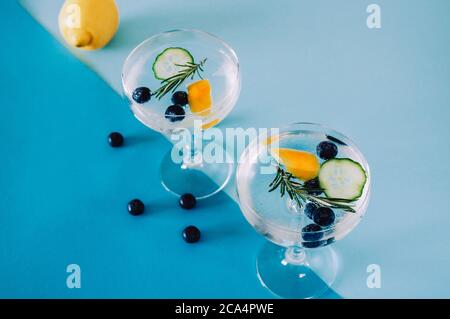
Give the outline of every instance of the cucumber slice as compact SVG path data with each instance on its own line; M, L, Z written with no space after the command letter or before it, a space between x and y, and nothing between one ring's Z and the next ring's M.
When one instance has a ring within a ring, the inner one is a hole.
M173 76L180 72L184 68L179 65L184 65L188 63L194 63L194 59L190 52L185 49L177 47L171 47L166 49L157 56L154 62L152 67L155 77L160 80L164 80Z
M325 195L330 198L336 198L350 200L356 200L361 196L367 179L366 172L360 164L348 158L336 158L325 161L320 168L318 179L321 187L324 191Z

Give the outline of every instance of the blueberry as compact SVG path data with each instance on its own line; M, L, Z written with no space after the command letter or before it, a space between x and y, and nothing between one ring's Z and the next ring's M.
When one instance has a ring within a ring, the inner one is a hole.
M320 184L318 178L314 178L314 179L309 180L304 183L304 187L308 189L308 194L315 195L319 195L323 192L322 191L320 188Z
M181 121L185 118L185 112L182 106L176 104L168 107L165 113L165 118L172 122Z
M188 95L186 92L182 91L178 91L174 93L173 94L171 100L173 104L178 104L176 105L185 106L187 103L188 105Z
M316 241L320 240L323 236L322 227L316 224L310 224L302 228L302 239L305 241Z
M141 104L148 102L151 98L151 91L149 88L145 87L139 87L134 90L132 96L133 100L138 103Z
M314 212L313 217L313 221L320 226L325 227L326 227L334 223L335 219L335 215L332 209L331 209L327 207L320 207Z
M321 247L327 245L327 240L320 240L318 241L303 242L302 245L302 246L306 248L316 248Z
M304 242L302 243L303 247L308 248L314 248L326 246L331 244L335 242L335 238L333 237L331 237L326 240L310 241Z
M327 139L328 139L333 142L340 145L347 146L345 145L347 144L342 141L332 136L328 135L326 135Z
M138 199L134 199L128 203L128 210L131 215L135 216L143 214L145 207L144 203L140 200Z
M313 216L318 207L316 204L312 203L307 203L304 209L304 212L307 217L311 219L313 219Z
M338 151L337 145L333 143L328 141L324 141L320 143L317 146L316 150L319 157L325 160L331 159L333 158L337 155Z
M115 132L113 132L109 134L108 139L108 143L109 143L111 147L119 147L123 145L124 139L121 133Z
M199 241L201 236L200 230L197 227L193 226L189 226L185 228L182 233L183 239L188 243L194 243Z
M187 194L182 195L179 200L179 204L182 208L187 209L191 209L195 207L196 205L196 197L191 194L187 193Z

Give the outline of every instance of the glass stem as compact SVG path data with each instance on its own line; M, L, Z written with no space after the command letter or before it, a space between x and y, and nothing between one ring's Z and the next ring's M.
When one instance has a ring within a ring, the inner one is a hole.
M301 247L297 246L293 246L286 249L285 254L285 260L287 263L297 265L306 264L306 255L305 250Z
M183 159L182 168L186 168L194 166L197 166L202 164L202 155L200 151L198 149L195 142L195 136L196 135L192 134L190 140L190 142L185 144L182 151L183 153Z

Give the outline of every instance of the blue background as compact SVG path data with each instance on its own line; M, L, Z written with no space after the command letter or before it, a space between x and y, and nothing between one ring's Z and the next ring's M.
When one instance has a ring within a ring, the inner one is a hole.
M161 188L158 175L159 161L170 146L163 137L138 123L115 91L43 29L15 0L0 1L1 72L0 83L0 297L214 297L273 297L260 285L255 272L255 256L265 240L253 231L242 216L236 203L225 193L200 203L197 209L188 213L177 207L177 200ZM350 136L360 147L371 165L373 181L372 200L364 220L351 234L335 246L342 258L341 274L327 297L450 297L450 198L449 136L450 104L450 2L445 0L422 1L373 1L382 7L382 28L377 31L366 27L366 7L372 1L191 1L151 1L151 10L139 10L142 0L126 2L141 14L134 19L128 15L113 43L103 51L79 56L113 86L121 78L115 69L98 72L95 55L107 55L133 46L154 33L181 27L205 29L222 37L236 49L242 66L243 90L235 109L220 127L274 127L296 121L320 122ZM66 265L78 263L82 270L82 289L66 288ZM379 290L366 288L366 266L373 263L381 265L382 286ZM202 242L188 246L181 240L180 231L188 224L196 224L202 231ZM146 214L136 218L126 212L126 203L137 196L149 206ZM116 129L127 136L126 148L111 149L106 142L107 133Z

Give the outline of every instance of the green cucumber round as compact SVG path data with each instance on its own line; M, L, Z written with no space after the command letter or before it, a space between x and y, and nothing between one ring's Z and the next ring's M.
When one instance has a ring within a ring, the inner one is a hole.
M321 166L318 177L319 179L320 186L324 191L325 195L330 198L336 198L350 200L357 200L362 194L367 178L366 172L360 164L348 158L336 158L325 161Z
M169 78L179 73L183 69L182 65L186 65L188 63L194 63L194 59L190 52L185 49L178 47L171 47L166 49L157 56L154 62L152 67L155 78L159 80L164 80Z

